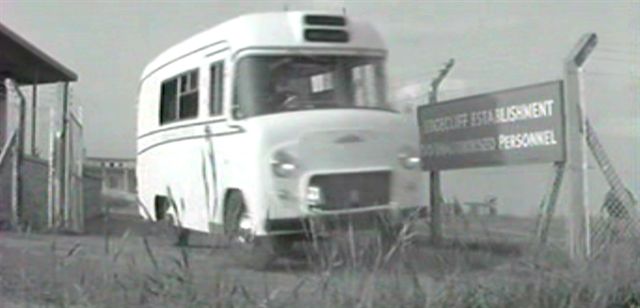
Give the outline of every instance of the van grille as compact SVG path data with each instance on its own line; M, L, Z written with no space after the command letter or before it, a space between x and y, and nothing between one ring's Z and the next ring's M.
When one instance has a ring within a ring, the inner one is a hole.
M311 178L309 185L318 187L321 189L324 200L323 204L315 205L311 208L327 210L335 210L366 207L371 206L388 204L390 200L390 172L377 172L338 174L316 175Z

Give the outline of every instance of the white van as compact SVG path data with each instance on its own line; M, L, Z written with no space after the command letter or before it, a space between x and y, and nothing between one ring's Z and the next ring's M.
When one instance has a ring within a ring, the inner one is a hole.
M417 126L389 107L386 96L385 62L387 51L378 33L368 24L337 14L306 12L276 12L241 16L194 36L162 53L147 66L142 74L138 106L137 173L141 215L150 220L172 219L183 228L211 233L218 229L247 241L266 236L277 238L304 233L309 220L315 217L356 218L366 221L381 215L399 220L404 213L425 207L426 194L421 175Z

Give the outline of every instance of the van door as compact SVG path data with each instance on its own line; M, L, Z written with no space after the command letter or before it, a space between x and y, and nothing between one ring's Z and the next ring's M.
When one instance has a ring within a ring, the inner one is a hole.
M205 74L207 105L203 110L207 110L209 120L207 124L204 128L205 138L203 157L203 170L206 181L206 188L205 195L207 210L206 214L209 220L209 224L214 223L220 223L219 219L215 219L219 214L222 207L222 201L224 192L221 174L224 173L223 167L223 153L219 149L222 147L220 135L228 132L228 118L226 113L225 94L228 91L227 86L227 78L225 78L226 65L225 65L228 55L228 49L225 48L217 52L213 52L207 56L204 67L201 69Z

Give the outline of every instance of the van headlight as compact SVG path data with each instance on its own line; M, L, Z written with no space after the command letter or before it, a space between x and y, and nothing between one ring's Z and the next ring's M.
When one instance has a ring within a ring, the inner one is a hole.
M285 178L290 176L294 174L298 167L293 156L286 152L282 151L277 151L273 156L271 162L272 171L276 176Z
M401 165L407 169L416 169L420 167L421 165L421 159L417 153L417 151L411 148L407 147L406 147L402 149L398 155L398 159Z

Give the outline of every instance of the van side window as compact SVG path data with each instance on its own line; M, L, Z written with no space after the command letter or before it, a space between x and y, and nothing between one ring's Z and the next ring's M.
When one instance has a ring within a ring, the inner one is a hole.
M177 106L176 102L177 98L177 79L172 79L162 83L161 92L160 118L160 124L172 121L176 119L177 111Z
M160 124L186 119L194 118L198 116L198 72L197 69L185 73L170 79L163 82L161 88L160 117Z
M224 66L223 62L217 62L212 64L210 68L210 94L209 101L210 115L221 115L223 112L223 82Z

